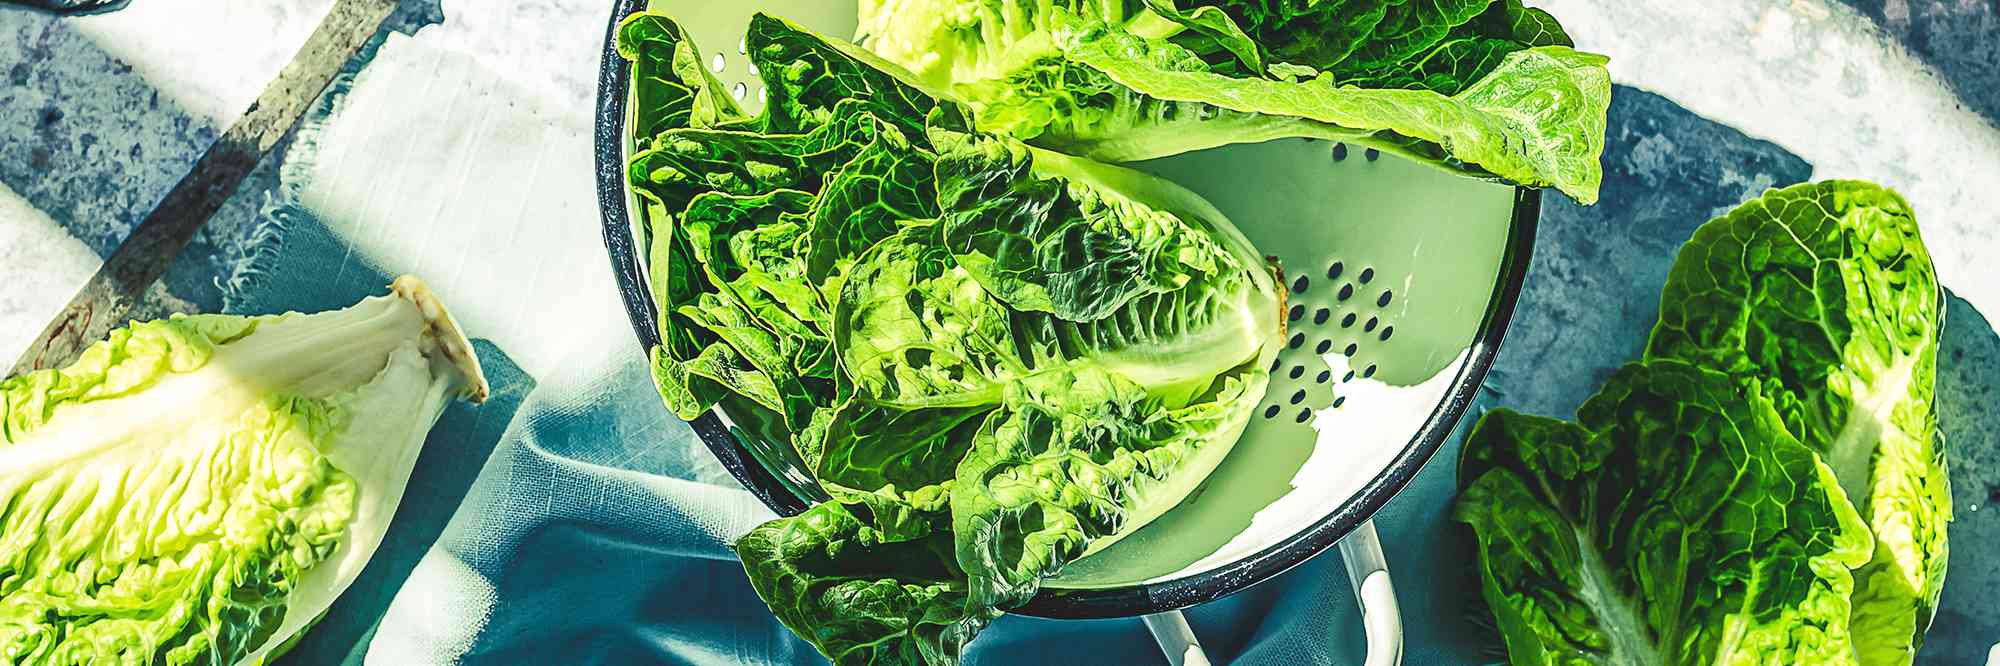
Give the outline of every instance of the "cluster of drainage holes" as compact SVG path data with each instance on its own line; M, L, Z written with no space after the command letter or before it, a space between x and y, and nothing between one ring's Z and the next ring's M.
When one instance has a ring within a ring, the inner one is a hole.
M720 75L725 72L728 63L725 54L717 51L712 57L709 67L712 73ZM749 90L745 83L737 82L729 87L730 94L736 101L743 101L747 98ZM757 91L759 103L764 102L768 100L768 90L761 88ZM745 59L749 74L753 77L758 76L758 70L754 63L750 63ZM738 56L747 56L747 42L739 41Z
M1372 316L1360 323L1358 313L1350 312L1342 316L1339 323L1342 328L1352 328L1359 323L1364 333L1373 333L1383 342L1393 337L1394 325L1382 326L1378 317ZM1375 274L1373 267L1362 268L1354 283L1344 284L1336 294L1338 302L1348 302L1355 294L1357 284L1364 287L1373 281ZM1320 307L1310 310L1310 318L1314 326L1324 325L1333 318L1332 308ZM1287 312L1287 321L1297 324L1308 317L1308 307L1302 303L1292 305ZM1301 274L1291 282L1290 289L1294 295L1302 294L1312 287L1312 278ZM1347 270L1342 261L1329 264L1325 274L1327 281L1338 280ZM1289 349L1300 349L1307 341L1306 331L1295 331L1286 343ZM1282 373L1291 380L1302 380L1307 370L1304 364L1295 364ZM1265 419L1276 419L1286 408L1274 402L1266 406L1262 414ZM1315 354L1325 354L1332 350L1334 343L1331 338L1321 338L1313 348ZM1310 420L1313 410L1308 406L1301 406L1294 417L1295 422L1303 424ZM1393 298L1392 290L1383 289L1376 299L1376 307L1386 307ZM1307 396L1305 390L1299 388L1289 396L1289 405L1301 405ZM1314 378L1315 383L1326 384L1332 381L1331 370L1320 370ZM1352 359L1358 352L1358 343L1349 343L1342 348L1342 354ZM1371 363L1360 372L1362 378L1372 378L1377 371L1377 366ZM1276 375L1284 369L1283 359L1273 361L1270 371ZM1356 379L1356 372L1350 369L1339 381L1345 383ZM1330 406L1337 409L1345 404L1345 396L1336 396ZM1343 148L1336 147L1337 155L1342 154Z
M1349 150L1345 143L1335 143L1332 149L1332 159L1337 162L1344 161L1348 156ZM1364 159L1370 162L1378 161L1380 153L1377 149L1371 148L1366 148L1363 153Z

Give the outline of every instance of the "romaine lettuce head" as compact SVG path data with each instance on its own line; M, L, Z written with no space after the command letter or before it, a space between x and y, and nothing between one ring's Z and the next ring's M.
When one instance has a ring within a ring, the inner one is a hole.
M1108 369L1165 398L1180 402L1207 389L1214 377L1272 351L1280 307L1277 287L1255 251L1214 207L1181 187L1135 171L1022 147L1009 140L983 138L959 142L937 162L942 220L906 230L865 256L837 306L835 344L856 384L882 404L906 407L996 404L1005 386L1029 375L1084 363Z
M910 70L917 84L947 93L968 105L980 129L1012 135L1046 148L1112 162L1135 161L1217 146L1287 137L1311 137L1359 143L1469 175L1556 188L1587 204L1596 199L1610 86L1603 56L1576 51L1552 16L1507 0L861 0L860 41L875 53Z
M134 324L89 347L73 365L0 381L0 647L0 662L26 664L256 664L286 647L352 583L382 540L430 426L455 395L481 400L488 389L467 341L422 283L408 276L396 280L393 296L371 298L342 311L257 317L198 315Z
M1947 562L1946 524L1952 519L1949 485L1934 403L1936 364L1944 310L1941 291L1909 205L1894 192L1869 183L1831 180L1772 191L1701 227L1680 253L1662 295L1662 312L1647 349L1647 357L1679 359L1732 373L1744 388L1773 402L1791 433L1823 457L1872 528L1875 539L1874 559L1857 573L1853 632L1864 664L1910 664L1937 605Z
M1512 665L1855 664L1856 637L1850 629L1852 571L1870 558L1870 532L1839 487L1832 469L1790 434L1769 398L1744 391L1728 375L1671 361L1626 366L1580 409L1576 423L1500 410L1484 415L1465 443L1455 518L1473 527L1484 596L1494 614Z
M766 110L753 118L713 100L713 81L680 65L681 53L699 53L669 19L641 13L621 28L621 52L634 59L638 133L629 173L651 246L651 277L662 315L663 343L653 350L656 380L668 405L689 418L723 402L777 424L834 501L761 526L736 544L753 585L783 622L839 664L954 663L966 642L999 613L1025 602L1061 567L1134 531L1180 502L1229 452L1262 394L1281 333L1282 294L1267 262L1217 209L1188 190L1139 172L1037 148L976 130L963 109L895 65L769 17L754 17L744 44L769 93Z

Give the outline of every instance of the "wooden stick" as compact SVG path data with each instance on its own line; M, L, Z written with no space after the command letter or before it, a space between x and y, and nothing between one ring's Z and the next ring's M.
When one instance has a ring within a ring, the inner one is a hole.
M124 320L145 293L189 243L199 228L214 215L271 148L287 133L345 65L350 61L396 8L396 0L339 0L292 59L243 114L210 146L186 176L175 185L45 329L13 367L12 375L69 364L87 345L101 339Z

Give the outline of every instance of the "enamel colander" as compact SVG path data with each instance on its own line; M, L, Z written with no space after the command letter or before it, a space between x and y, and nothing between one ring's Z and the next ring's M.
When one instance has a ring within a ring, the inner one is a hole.
M1414 477L1463 416L1494 357L1527 268L1539 206L1538 192L1468 179L1360 147L1313 140L1291 139L1213 149L1131 165L1175 181L1210 199L1263 252L1280 260L1288 284L1287 336L1264 401L1228 458L1183 504L1111 547L1071 564L1017 613L1050 618L1144 617L1173 664L1206 662L1178 609L1215 599L1277 575L1338 543L1363 611L1370 666L1401 661L1401 623L1385 557L1369 518ZM632 322L643 347L659 344L657 308L646 279L649 230L635 227L625 175L630 68L607 39L600 82L596 143L604 238ZM740 45L749 18L757 11L779 16L826 35L853 33L857 4L849 0L746 0L742 2L652 1L706 50L702 60L750 111L760 107L764 92ZM696 432L734 476L779 514L795 514L826 497L792 447L761 424L720 408L692 422ZM620 0L611 23L640 10L648 0Z

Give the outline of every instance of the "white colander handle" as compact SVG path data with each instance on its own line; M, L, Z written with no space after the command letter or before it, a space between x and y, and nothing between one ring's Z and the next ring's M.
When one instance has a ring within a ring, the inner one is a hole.
M1403 634L1399 607L1388 570L1385 556L1372 521L1363 523L1338 544L1356 598L1362 610L1367 649L1364 666L1399 666L1402 660ZM1208 660L1184 615L1178 610L1144 616L1143 620L1172 666L1210 666Z
M1143 616L1143 621L1161 648L1171 666L1211 666L1207 658L1185 617L1180 611L1169 611Z
M1403 632L1399 608L1384 554L1373 522L1363 523L1338 544L1353 591L1362 611L1367 650L1364 666L1400 666L1403 654Z

